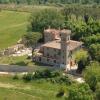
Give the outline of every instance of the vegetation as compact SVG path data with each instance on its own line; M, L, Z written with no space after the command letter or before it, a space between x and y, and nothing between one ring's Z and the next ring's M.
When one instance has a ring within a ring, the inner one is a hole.
M85 70L85 74L84 74L86 78L84 79L88 79L87 76L88 78L90 74L90 76L93 75L98 79L96 80L100 81L100 73L99 75L100 67L99 69L100 64L97 62L92 62Z
M100 3L100 1L98 0L0 0L0 3L6 4L10 3L21 4L49 4L47 3L53 4L51 3L60 4L69 4L76 3L83 4L87 4L98 3L96 4Z
M5 48L14 44L22 37L23 37L24 43L28 46L33 48L33 51L35 46L42 36L41 32L42 34L44 29L49 27L58 29L59 28L64 28L72 30L72 39L76 40L81 41L84 43L84 49L86 50L82 50L78 52L74 55L75 58L78 63L78 71L83 71L83 76L85 80L85 84L78 84L71 79L70 79L68 75L62 75L62 73L49 70L44 70L40 71L40 70L42 66L36 65L37 64L31 62L26 56L18 57L4 57L0 58L0 63L3 64L12 64L28 66L32 66L32 68L38 70L34 72L21 75L17 74L13 76L0 76L0 99L14 100L11 98L15 97L18 100L23 100L27 99L31 100L35 99L36 100L47 100L45 99L51 100L51 98L47 98L52 96L52 100L99 100L100 96L100 41L100 9L99 5L96 5L96 3L100 3L100 0L13 0L0 0L0 3L4 3L27 4L44 4L49 5L49 6L37 6L37 8L32 6L24 6L23 8L19 5L13 7L9 10L16 10L14 11L4 11L1 7L0 18L0 23L1 21L0 27L1 27L0 31L0 35L2 35L0 38L0 47L1 49ZM33 12L30 17L30 13L23 12L19 12L17 11L22 11ZM81 4L94 4L92 5L79 5ZM72 4L73 3L81 3L76 5ZM29 23L27 22L27 18L29 18ZM9 94L5 97L5 93ZM69 5L66 3L69 3L73 5ZM50 6L51 5L53 5L57 7ZM11 96L9 93L13 94ZM6 8L7 9L10 7ZM27 27L28 24L28 28Z
M39 80L41 81L42 80L47 80L49 82L57 84L62 84L71 85L72 81L67 75L63 76L61 73L61 72L49 70L47 69L45 70L40 71L36 71L33 73L29 73L24 75L23 78L25 81Z
M28 33L24 35L22 41L23 39L23 43L28 47L31 47L32 49L32 55L33 57L34 50L36 46L36 45L42 37L42 34L41 33L33 32L35 33L30 32L32 33Z
M78 68L77 71L78 73L82 73L82 71L89 62L89 57L88 52L82 49L78 51L73 54L73 58L75 59L78 64Z
M30 15L29 13L22 12L8 11L3 11L3 9L0 13L0 24L1 22L0 27L0 49L3 49L13 45L16 44L17 41L26 33L27 27L28 22L27 21Z
M58 100L60 99L56 98L55 93L56 95L57 89L58 91L61 86L58 84L53 84L49 82L45 81L34 81L28 82L24 81L21 79L22 75L19 75L19 80L15 80L11 78L14 76L4 75L5 76L0 75L0 99L3 100L5 99L10 100L14 100L12 99L19 100L35 100L33 99L38 100L47 100L47 97L48 99L49 100L51 100L51 98L48 98L50 96L52 97L52 100ZM63 98L59 100L65 100Z
M93 59L100 62L100 44L98 43L96 44L92 44L89 48L90 53L92 58Z
M69 91L68 100L94 100L93 97L92 93L88 85L86 84L81 84L79 85L73 86L73 88L70 88Z
M57 28L65 26L64 25L64 17L61 13L61 12L56 9L57 10L53 9L43 9L45 10L40 10L32 13L32 15L30 19L31 19L30 21L29 32L30 30L33 31L43 32L44 30L45 29L50 27L53 28Z
M86 68L84 74L85 81L87 82L92 90L92 91L96 91L96 87L97 85L100 81L100 76L99 71L100 73L100 67L99 69L100 65L98 62L93 62L87 67ZM100 84L99 83L99 85L100 85Z
M95 95L95 99L98 100L99 100L100 96L100 83L98 83L96 88Z
M88 52L82 49L80 50L75 52L73 56L74 60L75 58L78 63L80 60L84 60L84 62L86 62L88 57Z

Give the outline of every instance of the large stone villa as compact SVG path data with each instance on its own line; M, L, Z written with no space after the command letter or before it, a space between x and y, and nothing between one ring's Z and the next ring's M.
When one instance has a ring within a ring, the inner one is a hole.
M62 67L66 67L70 62L73 59L72 56L73 53L81 48L82 44L81 42L75 41L70 39L71 31L69 30L64 30L66 29L61 30L51 29L47 29L45 30L44 31L44 39L45 43L41 46L39 50L36 54L34 58L35 61L38 62L46 64L51 65Z

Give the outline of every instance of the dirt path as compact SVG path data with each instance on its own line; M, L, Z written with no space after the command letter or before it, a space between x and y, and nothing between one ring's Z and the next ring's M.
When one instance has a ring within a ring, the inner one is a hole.
M11 65L0 65L0 73L2 74L13 73L17 73L15 72L19 73L18 72L20 73L33 71L32 67L25 66Z

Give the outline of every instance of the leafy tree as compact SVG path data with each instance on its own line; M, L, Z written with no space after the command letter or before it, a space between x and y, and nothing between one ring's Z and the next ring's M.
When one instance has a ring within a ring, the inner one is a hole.
M31 30L32 31L36 31L43 32L44 30L44 28L48 28L50 26L52 28L56 28L63 27L64 21L64 17L61 13L60 11L53 9L43 9L45 10L41 10L34 12L33 13L30 19L31 19L30 22L29 32Z
M89 49L89 51L91 55L91 57L95 60L99 61L100 63L100 44L98 43L96 44L92 44Z
M84 37L83 41L84 41L86 47L89 48L91 44L93 44L100 43L100 34L98 33L96 34L94 34L87 37Z
M93 62L88 66L87 66L85 70L83 75L84 75L85 80L89 85L92 90L95 91L96 89L97 82L100 82L100 73L99 75L100 69L100 64L97 62Z
M41 40L42 36L41 33L33 32L32 32L25 34L23 37L23 43L27 46L32 48L32 55L34 51L36 45L40 38Z
M95 91L96 90L97 80L95 76L94 75L90 75L92 76L88 77L87 81L86 81L89 85L91 89L91 90Z
M100 100L100 90L99 88L96 92L96 100Z
M78 62L81 60L85 60L83 61L86 62L88 57L88 52L82 49L78 51L77 51L73 54L73 58Z
M100 81L97 85L95 93L96 97L95 99L98 100L100 99Z
M53 77L53 75L51 71L47 69L46 70L40 71L36 71L33 77L34 79L45 78L49 78Z
M33 77L33 74L29 73L28 74L24 74L23 77L24 80L27 81L31 81Z
M52 3L50 4L54 3L57 4L61 3L64 4L70 4L74 3L87 4L96 3L100 3L100 1L98 0L30 0L31 4L41 4ZM19 0L19 4L20 3L23 3L21 4L26 3L28 4L29 1L27 0ZM8 0L10 4L11 3L16 3L18 0ZM0 2L1 3L6 3L7 0L3 0L4 1L2 2ZM1 1L3 1L1 0L0 0ZM29 4L30 4L30 3L29 2Z
M88 62L88 58L89 56L87 51L81 50L76 52L75 52L73 56L73 57L76 61L78 64L78 68L77 72L80 73L81 73L83 69L84 69Z
M92 93L88 85L86 84L82 84L74 86L69 89L69 94L67 99L65 100L94 100L92 94Z

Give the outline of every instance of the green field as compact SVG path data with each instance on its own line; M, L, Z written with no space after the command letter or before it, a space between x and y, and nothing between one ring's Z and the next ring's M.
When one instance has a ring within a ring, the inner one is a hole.
M27 83L26 83L22 80L14 80L13 81L12 76L7 76L3 75L5 76L0 75L0 100L64 100L64 98L57 98L56 95L58 91L61 87L61 86L62 85L58 84L59 85L48 82L44 81L40 82L38 81L34 81Z
M30 15L30 13L22 12L10 11L6 11L2 10L0 13L0 49L6 48L12 45L16 44L16 43L22 36L22 35L26 33L28 21L27 21Z

